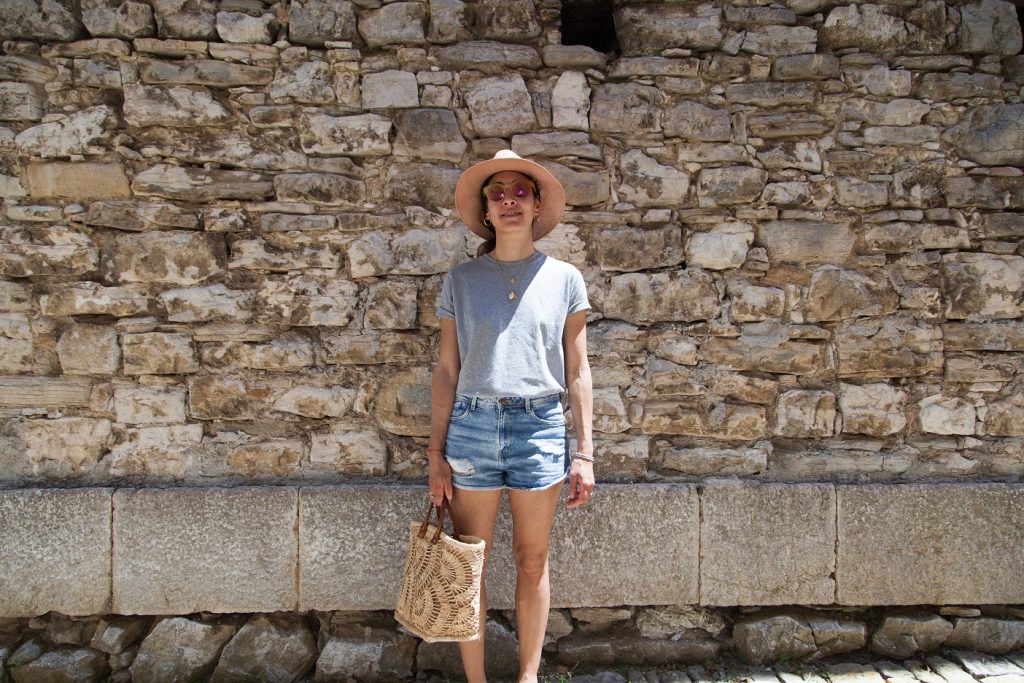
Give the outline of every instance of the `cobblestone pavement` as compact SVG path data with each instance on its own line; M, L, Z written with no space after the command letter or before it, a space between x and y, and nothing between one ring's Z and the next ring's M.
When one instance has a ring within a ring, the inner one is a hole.
M550 683L831 683L1004 683L1024 683L1024 653L996 656L950 649L938 655L898 662L882 659L862 657L815 663L782 663L771 666L754 666L728 662L711 665L664 669L628 668L591 673L550 675L543 679Z

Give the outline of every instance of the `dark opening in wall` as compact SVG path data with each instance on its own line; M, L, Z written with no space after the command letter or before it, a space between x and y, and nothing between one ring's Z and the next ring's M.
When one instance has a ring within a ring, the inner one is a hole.
M563 0L561 12L562 45L586 45L602 53L617 52L619 48L613 18L613 7L612 0Z
M1024 0L1015 0L1016 11L1019 24L1021 28L1022 34L1024 34ZM1024 48L1018 53L1019 54L1024 54Z

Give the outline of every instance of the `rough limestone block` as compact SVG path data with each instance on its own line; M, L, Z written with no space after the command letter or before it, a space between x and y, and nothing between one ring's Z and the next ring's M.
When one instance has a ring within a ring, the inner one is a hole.
M746 259L748 250L754 238L754 230L751 225L738 221L731 221L719 224L707 231L698 231L691 234L687 243L686 258L688 265L701 267L710 270L722 270L740 267Z
M991 617L957 619L952 633L944 643L945 647L953 647L1001 655L1010 653L1024 646L1024 621L1009 619L1000 619Z
M153 0L152 3L159 36L163 38L194 40L216 39L217 35L215 28L215 18L216 4L210 0Z
M552 108L553 124L556 128L565 129L588 130L589 126L588 114L589 114L591 90L583 73L576 71L566 71L561 74L552 92Z
M815 269L807 290L805 318L808 322L839 320L856 317L884 315L896 311L899 304L899 295L882 273L847 270L824 264Z
M255 615L243 626L222 651L219 661L210 679L210 683L230 683L236 681L298 681L312 667L317 655L316 641L311 630L301 616L284 615L273 617Z
M125 2L114 0L85 0L81 3L82 9L82 21L89 33L94 37L132 38L155 35L156 29L152 9L149 5L129 0Z
M25 446L25 456L35 475L58 477L76 476L90 471L100 460L107 451L111 442L112 424L108 419L69 416L52 419L32 419L19 424L16 430L18 437Z
M143 641L138 649L138 653L130 667L131 678L138 681L151 680L202 680L214 670L222 650L236 632L236 626L225 624L209 624L180 617L173 617L159 621Z
M731 138L731 125L728 110L710 107L688 100L684 100L667 107L662 120L665 135L683 138L692 141L717 142L728 142Z
M700 604L708 605L832 604L835 593L835 492L830 484L792 484L746 485L733 482L713 482L707 484L701 495L702 513L701 529Z
M715 318L720 310L719 296L711 277L706 271L696 268L676 271L669 273L630 273L612 278L605 304L605 317L641 324L671 321L684 321L707 320Z
M952 604L1018 603L1024 600L1024 584L1019 580L1024 573L1024 486L1004 484L907 485L838 486L837 491L838 510L837 603L848 605Z
M425 41L424 27L426 18L426 7L420 2L396 2L378 9L366 11L359 16L358 31L370 48L404 43L419 44Z
M296 537L297 489L288 487L118 490L114 495L113 611L122 614L185 614L195 612L258 612L295 610L297 599L297 541Z
M693 604L697 597L698 506L696 488L691 485L604 485L594 500L581 510L564 509L564 495L555 519L550 553L553 606L602 606L643 603L660 604ZM338 610L392 609L401 583L410 521L421 519L427 507L425 487L345 486L301 489L300 536L301 595L299 609ZM511 545L511 519L504 503L495 529L494 548L488 571L488 600L490 609L506 609L513 605L514 579ZM635 571L655 555L662 560L648 571ZM588 566L587 582L579 582L580 566ZM349 524L337 523L343 517Z
M429 27L427 37L430 43L445 44L467 40L471 37L469 29L470 18L467 6L460 0L429 0Z
M602 231L593 248L593 256L603 271L631 272L664 267L676 266L684 262L683 238L680 226L670 224L659 228L636 230L618 228Z
M841 222L793 220L794 221L766 221L758 225L756 242L766 249L771 263L792 263L804 266L821 263L842 263L852 254L855 241L855 237L849 224Z
M77 12L59 2L41 2L37 0L9 0L3 3L3 11L0 15L0 33L5 40L18 39L45 41L71 41L81 38L83 34L82 26L77 16Z
M0 575L0 617L24 617L41 615L53 610L68 615L90 615L106 612L110 600L111 552L111 489L86 489L46 490L26 489L0 492Z
M365 114L353 116L333 117L325 114L304 112L300 117L299 127L300 141L303 151L309 154L320 155L384 156L391 154L391 145L389 139L392 123L390 119L373 114Z
M721 11L716 8L712 9L687 5L666 4L623 7L615 12L616 32L622 45L624 54L654 54L664 49L682 47L703 50L715 49L723 37Z
M804 438L827 437L832 435L836 418L836 401L833 392L814 390L792 390L782 393L779 397L776 409L776 419L774 429L775 435L791 438Z
M364 109L378 109L415 107L419 105L417 85L415 74L405 71L395 70L387 70L381 72L364 74L363 78L362 91L362 103Z
M905 392L886 383L873 383L862 385L840 383L839 407L843 417L842 431L846 433L865 434L873 436L884 436L902 431L906 425L905 407L907 396Z
M109 668L107 657L103 654L87 648L75 648L47 652L35 659L12 668L12 679L18 683L30 681L95 681L108 680Z
M590 128L597 131L627 133L633 134L639 132L659 132L662 128L659 120L660 94L656 88L632 83L626 84L603 84L594 88L590 114Z
M122 166L115 163L83 162L53 162L51 163L29 163L25 171L31 196L36 198L63 197L79 200L117 198L130 196L128 181Z
M395 155L414 157L425 159L437 159L458 162L465 152L467 145L460 130L456 116L452 111L442 108L424 108L398 112L395 116L396 139L394 145Z
M690 182L689 176L686 172L668 165L663 165L638 150L632 150L621 157L622 183L618 191L623 199L639 207L679 205L685 202Z
M51 275L80 275L95 269L99 260L99 251L96 244L86 232L59 225L21 229L4 229L5 234L0 237L0 272L7 276L20 278Z
M813 631L803 619L788 614L781 614L765 618L755 616L743 620L736 624L733 631L733 640L737 651L747 662L756 663L786 659L791 660L803 658L816 652L816 648Z
M957 36L957 47L959 52L992 54L1003 56L1014 55L1020 52L1022 43L1022 31L1017 19L1020 10L1015 11L1013 3L1000 0L981 0L965 4L961 12L961 24Z
M101 150L96 144L105 136L104 128L109 119L114 115L112 107L98 106L26 129L16 136L15 142L24 154L41 157L65 157L77 154L94 154Z
M0 84L0 121L39 121L43 115L45 96L41 88L34 84L24 83L5 82Z
M869 645L871 652L895 659L905 659L922 652L934 651L942 645L953 631L953 624L937 615L932 614L906 615L894 614L886 617L873 634Z
M364 680L372 680L378 677L392 676L398 679L410 677L414 671L418 643L416 639L389 629L372 628L354 624L335 628L324 644L316 663L315 681L346 681L356 676Z
M974 406L969 402L958 397L937 394L926 397L918 402L918 415L921 431L927 433L950 435L973 435L975 432L976 414Z
M943 290L947 300L946 317L953 319L998 319L1017 318L1024 314L1024 303L1021 299L1021 292L1024 287L1024 258L1015 256L969 253L945 254L942 262Z
M273 42L276 23L274 16L270 14L264 14L259 17L254 17L238 12L218 12L216 16L216 25L219 36L227 43L260 44L269 44Z
M509 44L493 41L464 41L457 44L438 49L437 54L438 63L443 69L460 70L478 70L485 73L504 73L511 69L527 68L532 69L539 69L542 63L541 58L536 49L530 46Z
M562 164L552 161L546 161L541 164L554 174L563 185L566 195L567 204L575 206L589 206L605 202L611 197L610 179L607 171L595 172L577 171Z
M352 40L356 38L356 18L353 4L345 0L309 0L294 2L291 6L291 12L289 24L289 39L293 42L306 45L322 46L326 40Z
M512 42L528 42L541 35L542 29L537 10L532 0L481 0L477 10L477 20L482 37L489 40Z
M529 132L536 127L537 122L530 94L522 77L518 74L506 76L483 78L465 88L465 100L470 112L474 128L480 136L509 137L515 133Z
M233 120L231 112L214 98L212 92L205 88L179 86L167 88L158 86L135 85L129 84L124 87L125 97L124 114L126 122L130 125L141 127L151 126L186 127L190 125L213 126L225 125Z
M336 96L331 84L330 66L324 61L308 61L281 65L268 91L269 96L276 102L290 98L294 102L306 104L328 104L334 102Z
M1002 165L1021 165L1024 161L1024 104L1003 105L1003 103L978 107L969 111L962 121L948 130L943 136L944 140L953 144L961 157L981 164Z
M71 326L63 332L57 344L57 350L64 375L112 374L116 372L120 364L121 355L116 330L109 326L82 324Z

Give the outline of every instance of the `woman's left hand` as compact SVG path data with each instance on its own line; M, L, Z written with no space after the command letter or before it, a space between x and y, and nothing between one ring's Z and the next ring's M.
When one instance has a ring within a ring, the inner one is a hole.
M569 476L569 496L567 502L567 508L577 508L587 503L595 486L595 479L593 469L593 463L582 459L573 459Z

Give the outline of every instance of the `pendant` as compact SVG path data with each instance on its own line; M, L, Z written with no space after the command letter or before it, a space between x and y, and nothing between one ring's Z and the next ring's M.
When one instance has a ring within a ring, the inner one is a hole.
M517 297L516 293L514 291L510 291L508 295L508 299L511 301L515 300Z

